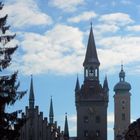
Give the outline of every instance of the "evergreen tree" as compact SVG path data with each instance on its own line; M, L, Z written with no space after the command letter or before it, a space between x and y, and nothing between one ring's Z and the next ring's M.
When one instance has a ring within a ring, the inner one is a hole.
M11 57L18 47L19 46L12 47L8 47L8 42L15 38L16 34L12 35L7 35L7 30L9 30L10 26L8 26L7 27L6 22L8 15L4 15L6 16L0 18L0 74L1 72L0 77L0 139L11 140L17 139L19 135L19 129L23 124L25 120L22 119L18 117L18 114L21 113L21 110L10 113L6 112L5 108L6 108L7 105L13 105L16 101L21 99L25 94L27 92L23 91L18 91L18 87L21 85L19 84L21 83L17 82L17 73L19 72L14 72L13 74L5 75L4 69L6 69L10 64L12 59ZM2 10L4 5L2 4L4 3L0 2L0 11Z

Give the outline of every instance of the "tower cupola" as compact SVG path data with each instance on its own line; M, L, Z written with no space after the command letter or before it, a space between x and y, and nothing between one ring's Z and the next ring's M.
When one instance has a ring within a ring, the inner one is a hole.
M127 82L125 80L125 73L123 69L123 65L121 65L121 70L119 74L119 77L120 81L114 86L114 90L115 92L118 91L127 91L131 90L131 85Z

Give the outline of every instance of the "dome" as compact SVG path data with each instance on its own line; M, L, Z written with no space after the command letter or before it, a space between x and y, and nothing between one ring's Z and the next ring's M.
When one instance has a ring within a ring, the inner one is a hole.
M131 88L131 86L128 82L122 81L118 82L114 87L114 91L122 90L125 91L123 90L129 91Z
M123 65L121 65L121 70L119 74L120 81L114 86L114 91L119 91L117 90L125 91L129 91L131 89L131 85L127 82L125 80L125 73L123 69Z

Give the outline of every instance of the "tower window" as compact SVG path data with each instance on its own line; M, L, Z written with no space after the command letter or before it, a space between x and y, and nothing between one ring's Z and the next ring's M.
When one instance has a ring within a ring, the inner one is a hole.
M95 75L97 78L98 73L97 75L97 69L95 69Z
M94 76L94 71L92 67L90 67L89 72L89 76L92 77Z
M123 106L125 103L124 99L122 102Z
M86 77L88 77L88 70L86 68L85 73Z
M96 130L96 136L99 137L100 135L100 130Z
M89 121L88 116L85 116L84 119L84 123L88 123Z
M95 120L96 118L96 123L100 123L101 119L100 120L100 116L96 116Z
M86 129L84 132L84 137L88 137L88 131Z
M122 113L122 120L125 120L125 115L126 114Z

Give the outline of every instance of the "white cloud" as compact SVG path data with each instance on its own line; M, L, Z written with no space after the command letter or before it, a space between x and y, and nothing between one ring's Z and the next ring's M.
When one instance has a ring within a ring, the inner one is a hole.
M106 14L101 16L99 20L99 21L109 24L113 24L117 25L124 26L126 25L134 22L130 17L128 14L122 13L113 13L109 14Z
M97 14L96 13L92 11L87 11L89 12L84 12L81 14L77 16L69 18L68 21L69 22L77 23L83 21L91 20L96 17L97 17Z
M84 0L50 0L50 5L51 5L60 9L66 12L72 12L77 10L78 6L83 5L84 4Z
M74 113L74 115L69 116L69 118L68 118L70 123L76 123L77 119L77 117Z
M8 18L9 21L12 26L17 27L33 26L36 25L34 26L41 25L48 25L52 23L52 20L50 16L49 16L45 13L41 12L38 6L34 0L19 0L21 1L17 0L12 0L9 2L8 0L4 7L1 14L8 14L9 17Z
M133 26L127 26L126 30L131 31L139 32L140 30L140 25L135 25Z
M95 28L95 33L96 31L98 35L99 34L110 32L114 33L118 31L120 28L116 25L110 24L112 25L108 24L101 24L94 26Z
M18 68L20 72L26 74L30 74L35 73L33 74L47 73L49 72L57 74L70 74L80 72L82 68L83 57L85 52L85 49L83 43L82 44L83 38L83 34L78 28L70 27L72 26L60 25L56 25L54 28L46 32L45 35L41 35L34 33L21 33L21 36L23 39L20 44L24 53L15 58L16 60L15 64L12 66L15 68L19 67Z
M140 37L134 36L126 36L122 38L123 37L117 36L113 36L115 37L109 37L101 38L97 41L97 46L103 46L98 49L98 53L101 64L101 69L103 70L107 70L108 73L113 72L114 72L115 66L121 65L120 64L122 60L124 63L125 64L129 64L139 62L140 58L140 41ZM132 69L134 68L132 67L131 67Z
M114 124L114 113L109 113L107 117L108 124Z

